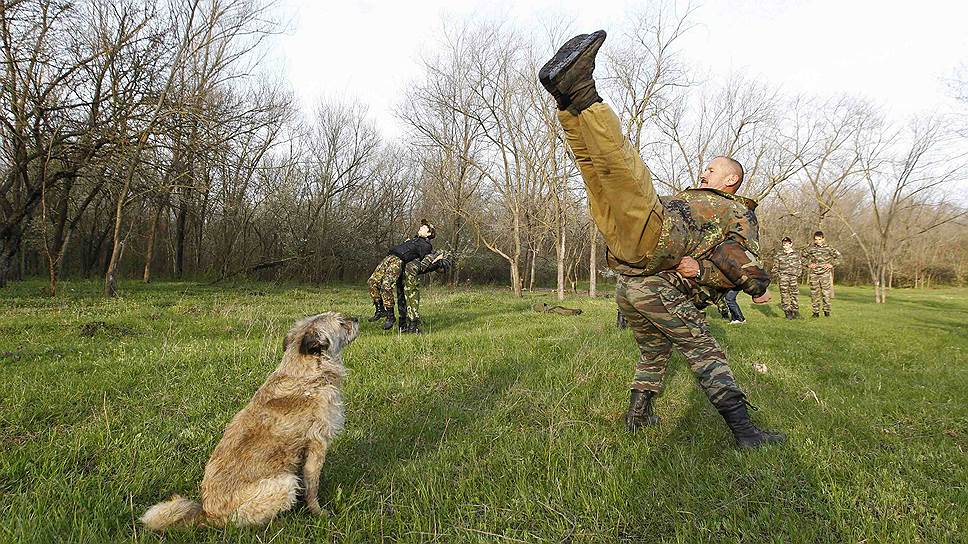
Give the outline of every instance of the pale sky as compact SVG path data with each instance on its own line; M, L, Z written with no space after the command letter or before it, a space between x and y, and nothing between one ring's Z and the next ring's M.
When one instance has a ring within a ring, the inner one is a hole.
M692 19L697 25L681 44L681 50L692 65L716 78L737 71L781 87L785 92L825 96L845 92L869 98L899 120L914 113L948 111L953 107L944 82L960 64L968 64L968 3L952 1L865 2L844 0L766 1L742 0L709 0L700 4ZM290 31L277 39L275 68L288 80L307 111L321 99L356 100L366 105L380 129L390 137L403 132L392 112L408 82L419 76L419 53L429 51L447 19L481 18L508 21L518 28L533 28L553 14L573 22L574 33L617 29L627 12L642 2L599 0L541 0L530 2L502 0L317 1L281 0L280 15L290 20Z

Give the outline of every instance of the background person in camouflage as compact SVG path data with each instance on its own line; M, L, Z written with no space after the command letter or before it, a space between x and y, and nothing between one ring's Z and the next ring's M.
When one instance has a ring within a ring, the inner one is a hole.
M558 103L558 116L587 188L592 215L608 246L608 266L620 274L615 298L635 337L641 353L632 388L626 422L631 431L659 421L652 411L652 399L661 391L666 367L673 347L684 353L701 388L720 413L740 446L749 447L783 440L784 436L761 431L751 423L744 393L735 382L723 352L709 332L701 308L733 286L749 291L758 303L768 301L768 276L758 260L758 233L753 201L734 195L743 180L742 165L727 157L716 157L702 174L700 189L683 191L667 203L659 202L647 167L622 133L617 115L599 98L593 77L595 56L605 38L604 30L571 38L539 71L539 80ZM725 268L716 265L712 257L722 245ZM711 287L721 281L725 287Z
M802 261L800 253L794 250L792 240L785 236L782 240L782 249L775 253L771 273L779 287L781 298L781 306L785 314L786 319L800 319L798 301L800 276L803 270Z
M372 322L385 318L383 329L390 330L396 323L394 308L394 288L404 265L412 261L424 258L433 251L431 241L435 236L435 227L424 219L415 237L408 240L389 249L388 254L378 265L368 280L369 292L375 308L375 314L368 320Z
M817 318L822 308L825 317L829 317L831 309L832 272L834 267L839 261L841 254L838 250L827 246L823 232L818 230L814 234L814 242L803 250L803 258L807 262L808 274L808 281L811 292L812 317Z
M452 262L447 254L443 252L434 252L417 261L412 261L404 266L396 284L397 298L400 316L398 326L400 332L405 333L422 334L422 323L420 315L420 283L419 276L431 272L447 273L452 266Z

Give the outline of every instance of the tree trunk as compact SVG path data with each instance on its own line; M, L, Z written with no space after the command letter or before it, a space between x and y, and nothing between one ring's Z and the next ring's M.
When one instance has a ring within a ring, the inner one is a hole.
M515 297L522 297L522 279L520 273L518 259L509 260L512 290Z
M157 227L160 220L160 216L164 208L164 203L159 203L158 207L152 219L148 235L145 260L145 264L143 274L143 283L150 283L151 279L151 268L153 261L154 250Z
M565 268L564 266L565 254L566 234L563 228L559 228L559 242L557 246L557 295L559 302L565 299Z
M179 198L179 206L176 218L175 259L174 276L179 279L184 276L185 246L187 221L188 207L188 188L182 188Z
M122 190L119 195L115 210L111 254L105 275L104 286L104 296L109 297L114 297L117 293L117 269L119 264L123 243L120 238L120 234L123 215L123 208L129 185L125 183Z
M8 241L0 242L0 289L6 286L8 276L13 266L14 258L17 254L16 250Z

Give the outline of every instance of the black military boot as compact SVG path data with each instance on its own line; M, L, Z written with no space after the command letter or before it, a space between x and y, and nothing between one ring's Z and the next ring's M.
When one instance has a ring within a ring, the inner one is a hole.
M387 331L393 329L396 324L396 318L394 308L390 307L385 314L386 319L383 326L383 330Z
M753 448L773 443L781 443L786 441L786 435L779 433L775 433L759 429L752 423L747 410L748 403L744 397L734 398L720 401L716 407L719 412L732 432L736 441L737 446L741 448Z
M410 334L424 334L424 332L421 328L422 322L419 318L409 321L408 329L403 332Z
M374 315L367 320L370 322L374 322L378 321L383 318L386 314L386 310L381 299L376 301L374 301L375 311Z
M627 321L621 311L622 310L618 310L617 313L617 321L616 319L617 328L624 329L628 328Z
M547 91L554 96L559 108L576 115L593 104L602 101L596 90L593 75L595 64L595 57L606 37L604 29L588 34L581 34L567 41L539 71L539 80Z
M819 318L819 313L817 312L813 312L812 317L813 318Z
M401 314L398 320L398 332L403 333L408 332L407 330L411 323L406 313L401 309Z
M660 422L660 418L653 413L653 400L656 394L654 391L640 391L636 389L632 389L630 393L630 405L627 413L625 417L626 424L629 432L636 432L640 427L656 425Z
M824 317L830 317L830 312L829 310L825 310L824 313Z

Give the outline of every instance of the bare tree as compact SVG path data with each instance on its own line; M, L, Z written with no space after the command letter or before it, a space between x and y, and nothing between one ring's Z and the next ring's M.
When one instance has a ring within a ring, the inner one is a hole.
M948 188L965 179L965 168L968 164L964 159L964 154L953 159L946 145L949 141L939 120L912 123L891 161L864 161L863 174L871 201L872 231L868 243L862 243L875 289L875 303L885 303L890 284L889 272L900 249L925 233L965 216L968 211L947 204L951 198Z

